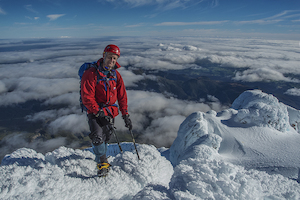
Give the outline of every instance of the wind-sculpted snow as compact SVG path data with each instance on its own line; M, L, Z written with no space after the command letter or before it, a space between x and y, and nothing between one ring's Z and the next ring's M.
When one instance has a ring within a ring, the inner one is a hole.
M277 98L270 94L263 93L259 90L255 90L251 91L247 91L241 94L232 104L232 108L239 111L236 116L234 120L241 123L246 124L253 124L259 126L267 126L272 127L282 132L289 130L290 126L289 122L289 118L287 108L284 104L280 103Z
M300 111L293 108L289 106L287 106L287 108L289 115L289 122L292 127L299 133L300 133Z
M203 157L199 157L195 159L191 158L184 160L175 168L173 177L170 183L171 192L174 196L175 199L238 199L242 200L249 199L247 200L262 199L300 199L300 186L296 181L292 181L280 175L270 175L265 172L262 172L254 170L246 170L242 167L224 161L217 158L218 156L216 152L212 156L212 152L208 146L202 146L201 149L204 153L206 150L209 154ZM209 155L209 159L205 157Z
M207 113L197 112L190 115L180 126L177 137L172 145L170 149L170 160L175 167L174 174L170 183L170 189L175 199L262 199L266 198L277 199L300 199L300 186L296 181L288 180L286 177L299 180L300 156L300 151L299 147L300 139L300 135L295 127L291 122L295 124L299 121L299 112L292 108L288 107L281 103L274 97L257 90L243 92L233 104L234 109L229 109L219 113L212 111ZM241 116L247 117L247 120L243 121Z
M144 187L150 183L167 186L173 173L173 169L169 161L162 157L155 147L147 145L138 145L139 153L142 159L138 161L136 153L130 149L134 149L132 144L123 143L122 146L125 151L122 155L117 149L118 145L109 145L109 149L110 153L117 152L119 153L111 156L108 161L112 164L109 176L102 178L96 177L96 164L93 160L95 156L90 151L84 150L75 150L63 147L46 154L45 156L30 149L22 148L5 157L2 162L1 171L1 186L0 199L122 199L120 198L130 199Z
M170 160L173 165L177 165L180 161L192 157L197 157L197 153L202 153L201 151L197 151L194 147L201 144L205 144L211 147L216 150L218 150L221 144L222 138L218 135L214 133L220 133L214 129L216 128L213 123L209 123L206 117L207 114L201 112L197 112L192 114L188 117L186 119L181 125L178 132L178 135L170 149ZM216 114L215 112L211 111L208 113Z

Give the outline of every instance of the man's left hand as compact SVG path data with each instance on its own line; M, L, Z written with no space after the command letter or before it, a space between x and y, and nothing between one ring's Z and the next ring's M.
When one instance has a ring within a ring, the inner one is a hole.
M129 128L130 132L132 129L132 123L130 119L128 114L122 116L124 120L125 124L125 127Z

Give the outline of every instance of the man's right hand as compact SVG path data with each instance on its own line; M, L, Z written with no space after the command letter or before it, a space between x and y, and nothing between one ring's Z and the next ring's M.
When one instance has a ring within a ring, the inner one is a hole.
M113 124L113 118L109 116L105 115L104 111L102 109L100 110L99 111L95 116L98 120L104 122L102 121L106 121L107 122L103 124L102 122L103 125L107 123L109 124Z
M95 116L97 118L102 118L106 116L103 110L102 109L100 110L99 111Z

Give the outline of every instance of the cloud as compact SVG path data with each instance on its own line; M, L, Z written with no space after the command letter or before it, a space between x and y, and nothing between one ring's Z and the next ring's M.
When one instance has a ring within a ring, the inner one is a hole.
M233 22L236 24L243 24L241 25L248 24L261 24L259 25L274 24L282 21L284 21L279 19L275 20L259 19L257 20L241 21Z
M164 11L170 10L178 8L186 9L186 8L194 6L200 3L206 3L207 5L207 7L209 7L213 8L219 5L219 4L218 0L178 0L174 1L164 0L106 0L106 2L111 3L125 4L133 8L137 7L146 6L156 6L157 8L157 10Z
M237 72L233 80L239 81L250 82L272 81L279 81L294 82L299 83L300 81L296 79L293 79L285 77L283 74L277 71L267 68L259 68L257 69L252 69L246 70L242 72Z
M300 13L300 10L285 10L280 13L275 15L268 18L266 19L272 19L281 18L285 18L283 19L289 18L298 17ZM291 13L295 13L297 14L288 15Z
M0 6L0 14L2 15L6 15L7 14L5 10L3 10Z
M78 91L79 85L78 80L70 78L58 79L47 79L28 77L22 77L17 79L11 78L13 79L7 79L3 80L7 89L11 92L5 93L0 95L0 105L7 105L14 104L23 103L29 100L44 100L56 96L63 94L69 93L71 91Z
M137 75L135 74L131 71L125 69L125 68L122 68L118 69L118 70L122 76L124 82L127 88L128 87L133 87L137 86L136 84L137 82L146 78L146 75Z
M220 111L225 108L216 98L211 96L213 102L209 103L202 103L190 101L181 100L174 98L167 98L162 94L153 92L141 91L136 91L128 90L128 101L129 111L133 122L134 130L139 133L143 133L141 139L147 142L160 146L167 146L171 144L176 137L179 126L184 119L193 112L198 111L206 112L213 109L213 110ZM123 122L119 118L116 125L119 130L125 130ZM145 130L144 126L147 125Z
M156 26L180 26L197 25L210 25L223 24L228 22L228 20L223 20L225 21L207 21L191 22L164 22L157 24L154 25Z
M24 5L25 9L36 14L38 14L38 11L35 10L32 5L25 5L25 7Z
M131 56L123 59L123 63L126 63L126 65L131 65L131 66L139 68L142 67L146 69L158 70L177 69L183 69L184 67L183 65L177 64L170 65L170 62L162 60L154 60L151 58L144 57L138 56Z
M73 134L80 134L87 131L88 129L87 119L85 115L69 114L71 115L66 115L58 118L53 121L49 124L49 128L53 134L57 133L59 131L65 131L70 132Z
M131 25L127 25L124 27L132 28L136 27L140 27L144 25L144 23L140 23L138 24Z
M53 97L50 97L45 100L44 104L49 105L63 105L61 104L69 105L74 106L72 105L77 105L78 103L79 96L79 92L78 91L74 92L70 92L70 91L69 92L61 94L62 95L53 95ZM69 88L67 89L69 90L73 90L70 88ZM78 88L75 89L78 90Z
M170 144L175 137L181 121L192 112L199 111L205 112L212 110L220 111L224 109L222 103L212 95L208 95L209 103L201 100L187 101L178 99L172 94L161 94L150 91L139 91L137 86L139 81L150 79L155 81L158 76L153 72L166 73L170 70L192 70L216 68L224 70L235 68L236 72L227 77L239 81L274 81L278 80L296 83L299 81L293 77L300 75L299 62L299 41L287 40L262 40L258 39L182 37L176 38L169 37L161 38L141 37L127 38L73 39L41 39L19 40L2 40L0 47L1 52L0 63L1 72L0 77L0 106L4 106L25 103L31 100L38 100L45 109L28 114L25 120L44 123L47 128L54 133L56 131L66 131L75 134L88 131L88 126L85 114L81 112L79 105L79 79L77 73L80 66L85 62L91 62L99 59L104 48L109 43L116 43L121 49L121 56L118 61L123 66L119 70L127 87L131 87L136 90L128 90L128 96L129 110L133 123L135 134L145 134L141 139L157 145ZM116 128L121 131L126 131L122 117L118 116L116 120ZM136 71L145 71L145 74L136 74ZM288 92L292 94L293 89Z
M7 92L7 89L4 83L0 80L0 94L3 93Z
M17 149L25 147L26 148L34 149L39 152L44 153L51 151L61 146L66 146L67 142L66 138L59 137L57 138L51 139L44 141L41 139L37 139L33 141L29 141L31 140L23 136L27 134L21 133L14 133L9 135L8 135L1 139L0 144L0 158L2 158L7 154L11 153ZM76 147L76 144L74 144L73 147Z
M173 115L171 116L167 116L152 120L150 125L145 131L141 138L143 140L150 143L154 144L159 147L170 147L177 136L177 131L178 133L179 126L186 118L186 116L178 115Z
M117 3L121 3L126 4L132 7L138 7L148 5L163 4L167 2L169 0L163 0L159 1L155 0L106 0L106 2L115 4Z
M47 16L50 20L51 21L57 20L59 18L65 15L66 14L53 14L51 15L47 15Z
M295 96L300 96L300 89L298 88L290 88L292 89L288 89L284 94Z
M300 13L300 10L285 10L277 14L266 18L254 20L244 21L237 21L233 23L240 24L258 24L263 25L268 24L272 24L276 23L281 22L290 18L295 18L299 17ZM290 13L297 13L291 15Z

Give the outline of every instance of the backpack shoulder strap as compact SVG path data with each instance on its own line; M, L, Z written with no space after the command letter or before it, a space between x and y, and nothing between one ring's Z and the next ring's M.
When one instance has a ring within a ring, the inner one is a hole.
M97 62L93 62L95 63L91 63L90 67L94 67L97 75L97 85L102 78L103 80L103 76L100 75L98 68Z
M117 84L117 74L115 69L113 70L111 70L111 75L114 77L110 80L112 80L116 81Z

